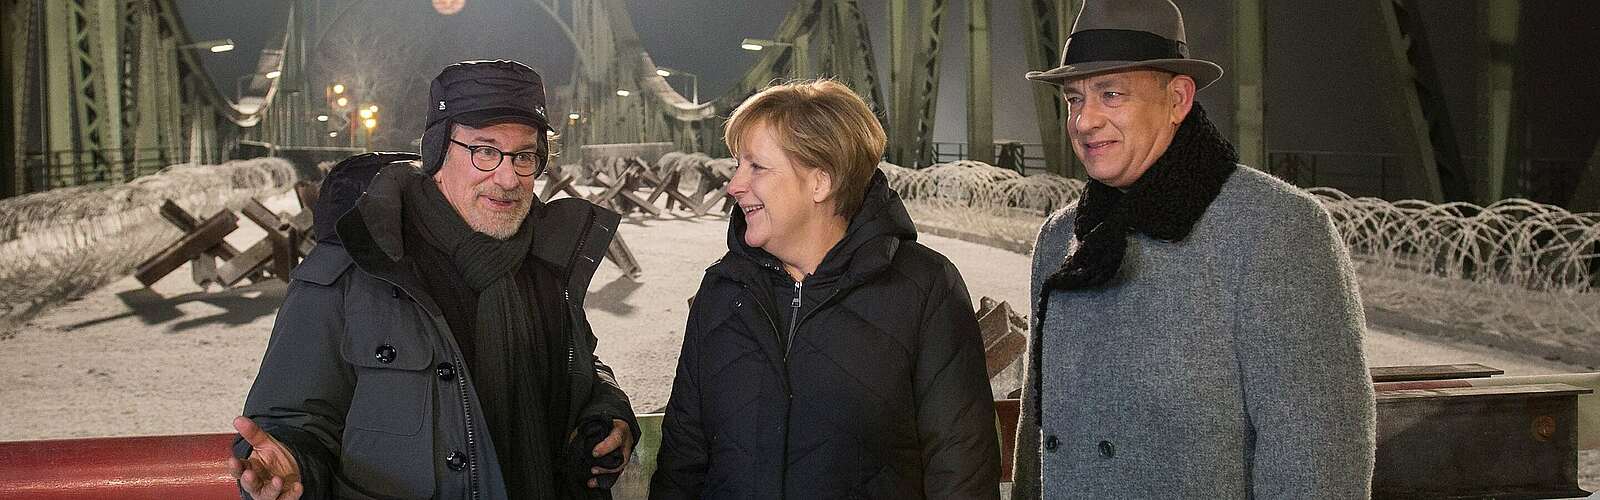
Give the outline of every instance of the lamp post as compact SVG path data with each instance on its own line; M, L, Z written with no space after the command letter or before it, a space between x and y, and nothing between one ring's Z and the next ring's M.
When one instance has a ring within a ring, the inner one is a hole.
M179 45L177 49L186 49L195 48L206 49L214 53L228 52L235 48L234 41L228 38L224 38Z
M658 67L655 72L664 79L674 75L681 75L690 77L692 90L692 102L697 105L699 104L698 99L698 75L680 70L664 67Z
M807 56L804 43L783 42L764 39L745 38L740 43L741 48L751 51L761 51L769 47L786 47L793 50L794 63L793 68L796 77L805 77L809 72Z

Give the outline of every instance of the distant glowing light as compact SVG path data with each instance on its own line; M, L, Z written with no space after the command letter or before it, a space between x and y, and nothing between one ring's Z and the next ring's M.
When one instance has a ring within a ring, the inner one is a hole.
M580 114L576 113L570 113L567 117L571 120L577 120L581 118Z
M338 132L336 131L332 131L328 133L328 137L334 138L338 137Z
M752 51L758 51L763 50L763 46L758 44L750 43L745 43L741 44L741 49Z
M464 9L465 0L432 0L432 4L436 11L442 15L453 15L458 13Z
M277 70L267 72L264 76L268 79L275 79L281 76L281 71Z
M330 118L328 115L324 114L316 116L316 120L320 122L327 122Z
M664 78L671 76L672 73L670 71L663 69L658 69L654 72L659 76Z
M360 118L365 119L369 119L373 117L373 112L369 109L363 109L359 111Z
M373 118L367 118L363 123L366 128L369 129L375 128L377 124L377 120Z
M376 113L379 109L377 105L373 104L368 107L368 108L371 112Z
M235 46L230 43L225 43L210 47L210 51L214 53L218 53L227 52L233 50Z
M348 105L349 101L346 97L339 97L336 101L337 106L344 107Z
M334 94L343 94L345 90L345 86L342 84L333 84L332 90Z
M627 97L632 94L631 93L630 91L620 89L616 91L616 95L623 97Z

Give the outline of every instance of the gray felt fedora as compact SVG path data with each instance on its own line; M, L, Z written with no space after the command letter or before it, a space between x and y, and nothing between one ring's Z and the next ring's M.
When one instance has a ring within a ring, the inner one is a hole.
M1222 76L1224 70L1214 62L1189 58L1182 13L1170 0L1088 0L1073 25L1072 32L1062 50L1062 60L1059 67L1045 71L1031 71L1026 74L1027 79L1058 85L1070 80L1089 75L1130 68L1153 68L1191 76L1199 88L1205 88Z

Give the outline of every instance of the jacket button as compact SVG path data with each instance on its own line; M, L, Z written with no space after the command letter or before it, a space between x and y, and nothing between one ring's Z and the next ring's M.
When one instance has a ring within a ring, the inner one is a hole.
M1108 441L1101 441L1098 445L1099 451L1102 457L1109 459L1115 457L1115 449L1113 444Z
M466 468L467 462L466 455L458 451L453 451L445 459L446 464L452 471L460 471Z
M1056 435L1047 435L1044 441L1044 446L1045 450L1052 453L1058 449L1059 445L1059 441Z
M455 369L452 363L444 362L437 365L437 372L440 379L444 381L452 381L455 377Z
M375 357L378 362L385 364L392 363L397 355L397 349L389 344L382 344L375 351Z

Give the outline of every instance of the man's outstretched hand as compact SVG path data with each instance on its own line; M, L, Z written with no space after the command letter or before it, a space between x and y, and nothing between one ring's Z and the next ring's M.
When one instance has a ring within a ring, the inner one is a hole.
M229 459L230 471L243 490L256 500L294 500L300 498L304 491L297 462L289 449L246 417L240 416L234 419L233 426L244 440L252 446L252 452L248 458L242 461L234 456Z

